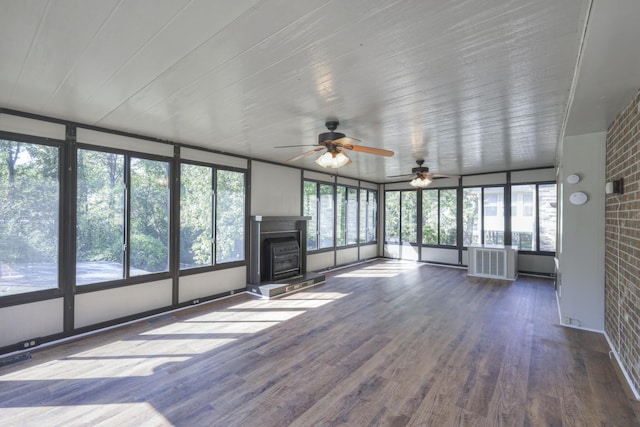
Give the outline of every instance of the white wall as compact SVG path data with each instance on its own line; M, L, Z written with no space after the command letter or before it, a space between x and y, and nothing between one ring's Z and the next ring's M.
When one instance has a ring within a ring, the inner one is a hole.
M301 212L301 197L302 185L301 172L299 169L282 166L256 161L251 161L251 215L276 216L299 216Z
M159 281L139 284L75 295L75 327L79 328L148 311L171 306L172 302L172 279L167 279Z
M600 331L604 331L604 247L605 201L604 187L605 181L605 152L606 132L595 133L565 138L560 156L559 179L560 226L559 231L559 297L562 323ZM578 206L569 203L569 196L576 191L583 191L590 197L586 204ZM566 184L566 176L577 173L582 179L576 184Z
M34 338L43 337L63 332L63 298L54 299L18 305L6 307L0 309L0 347L12 345L18 342L29 340Z
M246 287L246 267L243 266L235 268L213 271L200 274L194 274L180 277L179 282L179 303L183 303L191 300L219 294L230 291Z

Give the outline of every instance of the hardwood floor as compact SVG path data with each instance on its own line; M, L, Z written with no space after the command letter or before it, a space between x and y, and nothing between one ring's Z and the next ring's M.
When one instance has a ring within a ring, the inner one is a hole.
M384 426L426 425L439 426L471 425L484 426L629 426L640 425L640 404L629 399L617 377L603 335L558 326L554 287L549 280L521 276L515 283L468 278L464 270L390 261L373 263L329 273L326 284L279 299L267 301L244 295L169 314L56 347L33 352L31 360L0 368L0 425L39 425L320 426L325 425Z

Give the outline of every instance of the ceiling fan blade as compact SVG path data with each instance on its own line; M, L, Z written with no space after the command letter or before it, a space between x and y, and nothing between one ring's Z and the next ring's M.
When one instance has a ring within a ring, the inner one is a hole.
M293 157L286 160L288 162L293 162L302 158L306 156L310 155L323 149L325 148L323 146L319 146L321 147L318 147L303 153L299 155Z
M350 150L372 154L382 156L390 157L394 155L393 151L382 149L364 146L354 145L348 144L343 144L343 147Z
M415 176L414 174L403 174L399 175L387 176L387 178L407 178Z
M359 140L354 138L346 137L342 137L332 141L333 144L346 146L349 145L353 144L355 142L362 142Z
M272 147L274 148L284 148L303 147L314 147L319 145L317 144L305 144L301 145L293 145L277 146Z
M458 175L444 174L438 173L434 173L429 175L433 178L451 178L458 179L461 177Z

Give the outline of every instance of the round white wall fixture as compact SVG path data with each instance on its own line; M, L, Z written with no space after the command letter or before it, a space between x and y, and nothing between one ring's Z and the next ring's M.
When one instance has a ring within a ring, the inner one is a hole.
M588 200L588 195L583 192L575 192L570 195L569 199L572 204L577 205L581 205L585 204Z
M570 184L575 184L579 182L580 182L580 176L576 174L572 174L568 176L567 175L566 182Z

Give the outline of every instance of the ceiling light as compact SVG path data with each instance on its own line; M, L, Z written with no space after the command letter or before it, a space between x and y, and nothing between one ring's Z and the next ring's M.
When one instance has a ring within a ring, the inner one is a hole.
M425 188L429 186L432 182L432 179L428 177L422 176L416 176L410 183L413 187L420 188Z
M351 162L350 158L345 154L343 152L335 150L331 150L326 152L319 157L315 162L320 166L326 168L339 168Z

